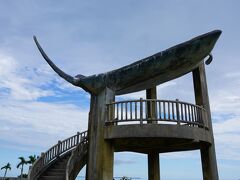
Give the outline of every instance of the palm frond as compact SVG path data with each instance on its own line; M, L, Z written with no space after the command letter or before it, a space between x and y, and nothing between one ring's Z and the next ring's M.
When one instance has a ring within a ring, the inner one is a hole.
M29 156L29 161L26 162L29 164L33 164L36 160L36 155L33 155Z
M15 167L19 168L19 167L22 163L21 162Z
M19 165L18 163L17 168L19 168L19 166L20 166L27 163L24 157L19 157L18 159L20 160Z
M8 162L5 166L1 167L1 171L3 169L10 169L11 171L11 164L9 163Z

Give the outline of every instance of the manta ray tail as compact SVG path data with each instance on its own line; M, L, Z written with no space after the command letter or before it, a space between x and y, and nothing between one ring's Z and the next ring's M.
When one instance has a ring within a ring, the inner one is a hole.
M33 38L36 44L38 49L43 57L55 72L61 77L70 83L74 85L77 85L79 80L80 79L76 77L72 77L71 75L69 75L56 66L50 59L44 51L40 45L36 37L37 36L33 36ZM82 75L82 79L84 77L86 77Z

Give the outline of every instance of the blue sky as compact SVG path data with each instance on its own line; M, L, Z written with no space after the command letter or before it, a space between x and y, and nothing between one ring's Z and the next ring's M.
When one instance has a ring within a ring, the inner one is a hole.
M43 47L56 64L71 75L81 74L88 75L107 71L130 63L160 51L198 35L216 29L221 29L223 33L213 51L214 60L211 65L206 67L216 146L218 164L220 179L233 180L239 179L240 159L240 63L239 59L240 23L240 2L236 0L194 1L187 0L157 1L130 0L126 1L59 1L55 0L47 1L15 1L0 1L0 20L1 24L0 35L0 167L10 162L13 168L9 175L16 176L21 171L15 168L20 155L25 157L45 151L59 140L70 136L78 131L83 131L87 129L87 118L89 107L89 95L79 88L71 86L58 77L45 63L33 43L32 36L36 35ZM161 173L162 179L202 179L201 164L199 151L192 152L161 154ZM130 153L117 153L115 157L114 176L130 176L147 178L147 159L145 155ZM158 87L158 98L165 99L178 99L194 103L191 75L187 75L176 80L164 84ZM129 99L145 97L144 92L140 92L119 97L119 99Z

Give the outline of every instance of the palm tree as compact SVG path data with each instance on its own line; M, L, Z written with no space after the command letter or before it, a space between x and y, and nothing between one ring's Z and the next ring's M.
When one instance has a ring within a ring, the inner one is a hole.
M36 155L32 155L28 157L29 159L27 162L28 164L33 165L33 164L36 160Z
M30 171L34 162L35 162L37 158L36 159L36 155L32 155L28 157L29 159L27 162L27 164L30 164L28 172L29 171Z
M4 177L3 180L5 180L8 169L11 170L11 164L10 163L6 163L8 164L4 166L1 168L1 170L5 169Z
M21 165L21 174L20 179L22 179L23 172L23 168L24 164L27 164L27 161L23 158L25 157L19 157L20 161L18 165L17 166L18 169Z

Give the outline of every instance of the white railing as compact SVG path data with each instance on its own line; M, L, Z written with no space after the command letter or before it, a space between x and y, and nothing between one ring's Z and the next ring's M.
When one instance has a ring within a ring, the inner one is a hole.
M134 100L114 102L107 105L108 117L106 121L106 125L114 125L125 124L130 123L136 121L140 123L140 124L153 122L158 123L171 123L181 125L197 126L203 128L208 128L207 123L206 112L204 108L200 106L180 101L178 99L174 101L167 100L145 99L141 99L139 100Z
M49 150L44 153L41 154L41 155L33 165L30 171L28 180L35 180L40 174L44 168L56 159L62 156L73 149L79 144L87 141L87 131L85 131L81 133L78 132L77 134L62 141L58 141L58 143L50 148Z

